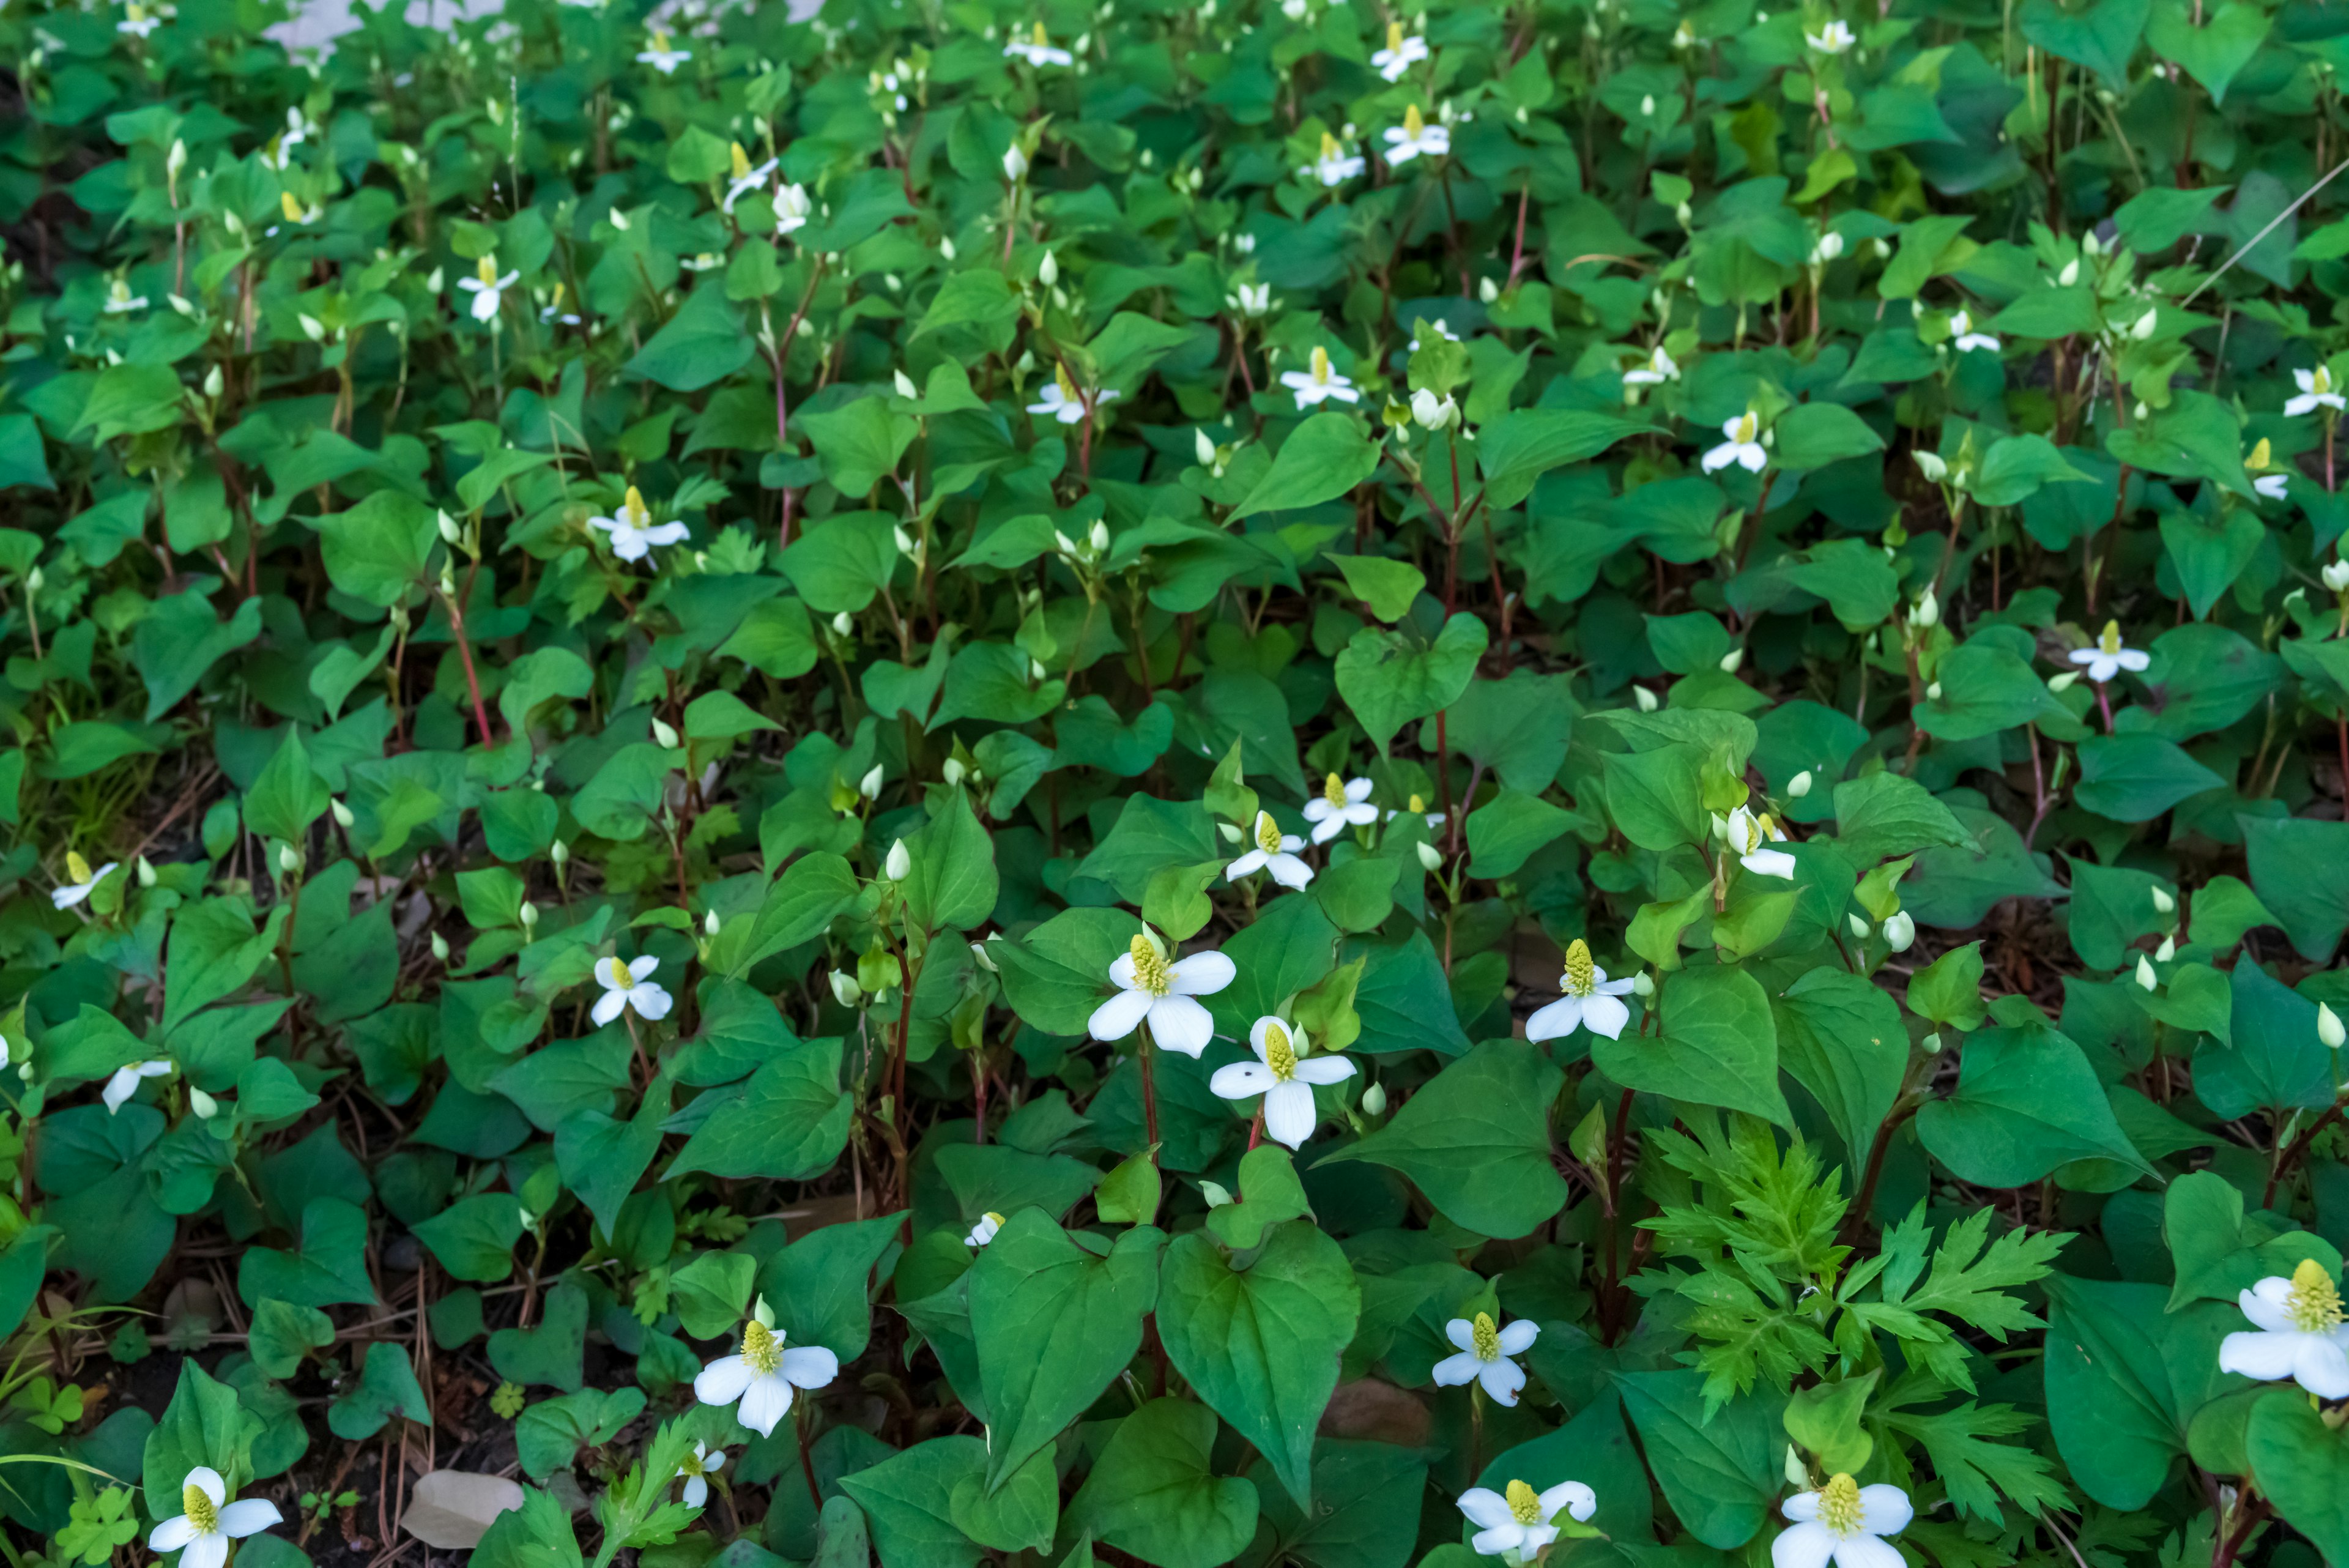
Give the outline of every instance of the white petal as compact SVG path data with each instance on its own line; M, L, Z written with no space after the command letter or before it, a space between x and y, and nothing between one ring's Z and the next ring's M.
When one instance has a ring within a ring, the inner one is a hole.
M1876 1483L1860 1489L1861 1528L1871 1535L1888 1536L1899 1533L1913 1520L1913 1508L1907 1493L1899 1487L1885 1483Z
M1264 1096L1265 1135L1292 1149L1298 1148L1310 1137L1319 1120L1309 1085L1294 1081L1276 1085Z
M221 1533L231 1538L242 1538L252 1535L282 1522L283 1517L275 1504L264 1499L254 1498L230 1502L219 1510L219 1527Z
M1518 1550L1522 1557L1530 1557L1556 1540L1559 1532L1555 1526L1546 1523L1524 1526L1523 1531L1523 1542Z
M1540 1326L1531 1320L1519 1319L1507 1324L1500 1329L1496 1337L1498 1349L1505 1355L1518 1355L1529 1349L1538 1337Z
M1355 803L1348 805L1340 814L1348 823L1368 826L1379 820L1379 807L1364 803Z
M185 1514L167 1518L158 1523L149 1536L148 1544L150 1551L160 1553L180 1550L195 1538L195 1528Z
M708 1483L701 1475L688 1476L681 1490L681 1498L686 1506L698 1508L705 1504L708 1493Z
M1536 1011L1526 1021L1526 1040L1537 1043L1571 1034L1583 1020L1583 998L1566 996Z
M1110 965L1108 972L1112 983L1123 992L1135 989L1137 983L1133 959L1130 948L1118 955Z
M1317 795L1306 802L1301 810L1302 818L1310 823L1319 823L1330 819L1338 808L1332 807L1325 796Z
M1230 959L1219 951L1201 951L1177 961L1169 965L1170 992L1177 995L1202 995L1218 992L1231 984L1236 976L1236 967Z
M1302 890L1312 881L1315 873L1301 858L1285 850L1271 857L1268 863L1268 870L1276 882L1295 890Z
M1586 1522L1595 1512L1597 1500L1594 1490L1585 1483L1569 1480L1547 1490L1538 1495L1544 1517L1554 1517L1562 1508L1571 1519Z
M1355 1067L1350 1059L1342 1055L1331 1054L1300 1058L1294 1070L1295 1080L1310 1085L1329 1085L1341 1082L1354 1075Z
M1102 1003L1089 1018L1088 1030L1093 1040L1116 1041L1132 1034L1149 1012L1154 999L1148 992L1136 990L1124 990Z
M1265 1014L1257 1019L1250 1028L1247 1043L1259 1063L1268 1063L1268 1037L1269 1030L1276 1027L1281 1028L1285 1034L1288 1033L1288 1025L1277 1017ZM1293 1050L1295 1043L1293 1037L1290 1043Z
M1213 1019L1205 1007L1189 995L1174 994L1154 1000L1148 1012L1153 1041L1164 1048L1197 1059L1213 1038Z
M1328 810L1326 802L1318 800L1309 805L1309 813L1312 805L1323 805L1325 814L1314 819L1316 823L1311 834L1311 841L1317 845L1325 845L1343 833L1348 825L1346 818L1338 813Z
M191 1469L184 1479L183 1486L195 1486L218 1508L227 1501L228 1493L224 1480L218 1471L208 1466L199 1466Z
M758 1432L763 1437L771 1435L774 1427L789 1410L792 1396L792 1385L781 1376L772 1374L756 1376L744 1393L737 1411L737 1419L745 1428Z
M629 992L622 991L608 991L597 1000L591 1010L591 1018L598 1027L608 1025L620 1016L627 1003Z
M1251 850L1228 864L1226 868L1226 880L1236 882L1263 867L1269 861L1269 856L1260 848Z
M626 967L632 980L640 982L646 980L657 971L660 962L657 956L646 954L629 961Z
M1486 1394L1500 1405L1512 1407L1516 1404L1518 1393L1526 1381L1525 1373L1512 1361L1504 1356L1484 1365L1478 1379Z
M1741 857L1741 865L1757 875L1792 881L1799 871L1799 864L1792 855L1783 851L1764 849Z
M1815 1520L1793 1524L1772 1542L1771 1552L1774 1568L1826 1568L1839 1544L1837 1536L1827 1527Z
M1463 1351L1473 1351L1475 1344L1474 1326L1470 1320L1463 1318L1455 1318L1448 1321L1444 1331L1447 1337L1456 1349Z
M703 1403L717 1406L730 1405L741 1397L756 1375L743 1357L738 1354L721 1357L709 1363L696 1377L694 1386L696 1397Z
M1781 1504L1781 1511L1784 1517L1792 1521L1804 1522L1816 1520L1819 1511L1820 1495L1817 1491L1803 1491L1789 1497Z
M194 1537L183 1551L180 1568L224 1568L229 1552L228 1537L217 1532L207 1532Z
M1832 1557L1837 1568L1905 1568L1905 1563L1898 1549L1873 1534L1863 1532L1846 1537L1836 1547Z
M1496 1529L1515 1522L1514 1515L1504 1497L1487 1488L1476 1487L1463 1492L1457 1500L1459 1510L1470 1521L1483 1529Z
M1431 1370L1432 1380L1439 1386L1463 1386L1475 1379L1485 1364L1471 1351L1465 1351L1435 1363Z
M656 983L645 982L626 993L628 1002L647 1021L657 1021L668 1015L673 1004L673 999L667 990Z
M2220 1348L2219 1369L2263 1381L2274 1381L2291 1376L2297 1360L2301 1335L2295 1330L2280 1332L2262 1331L2232 1333L2225 1336Z
M1267 1093L1278 1083L1269 1068L1261 1063L1234 1063L1216 1069L1210 1081L1211 1091L1221 1097L1236 1100Z
M2304 1334L2296 1351L2292 1377L2305 1390L2324 1399L2349 1398L2349 1356L2336 1340L2328 1334Z
M1619 993L1609 991L1583 999L1583 1024L1594 1034L1612 1040L1619 1040L1630 1017L1629 1008L1618 999ZM1631 988L1631 981L1619 982L1626 992Z
M2149 667L2149 653L2142 649L2124 649L2115 656L2115 660L2120 669L2132 672L2141 672Z
M788 1382L800 1387L813 1390L828 1386L838 1376L839 1362L835 1353L821 1345L789 1347L783 1353L780 1366L781 1375Z
M1498 1556L1520 1548L1525 1544L1525 1529L1512 1518L1508 1522L1478 1532L1472 1540L1472 1550L1482 1555Z

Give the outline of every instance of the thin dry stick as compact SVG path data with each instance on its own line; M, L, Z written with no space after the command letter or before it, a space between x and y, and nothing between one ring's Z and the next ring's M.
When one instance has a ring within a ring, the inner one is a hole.
M2298 210L2339 175L2349 169L2349 159L2344 159L2263 227L2223 263L2220 267L2180 302L2181 308L2188 306L2213 285L2269 234L2296 213Z

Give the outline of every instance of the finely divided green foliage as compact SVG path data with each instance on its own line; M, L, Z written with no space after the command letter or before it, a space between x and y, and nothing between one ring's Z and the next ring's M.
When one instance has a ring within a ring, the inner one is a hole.
M413 1467L519 1474L523 1505L453 1527L490 1568L1089 1565L1455 1568L1506 1549L1598 1568L1717 1556L1824 1568L1826 1520L1934 1568L2349 1561L2340 1316L2349 618L2337 429L2348 392L2338 23L2314 0L1851 6L1594 0L895 5L554 4L444 26L379 16L307 64L262 36L266 6L21 4L0 11L14 92L0 190L1 714L0 1096L0 1512L43 1562L97 1563L160 1524L201 1535L212 1469L261 1560L422 1546L349 1538L452 1507Z

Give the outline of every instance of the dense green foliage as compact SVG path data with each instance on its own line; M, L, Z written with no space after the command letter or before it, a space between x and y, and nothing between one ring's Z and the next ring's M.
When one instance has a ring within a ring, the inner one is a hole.
M1886 0L1881 8L1612 0L958 4L512 5L454 26L375 16L316 63L288 59L255 0L0 8L5 350L0 357L0 1479L9 1566L347 1563L475 1545L482 1568L1060 1565L1474 1568L1479 1554L1589 1568L2190 1568L2349 1562L2342 940L2349 924L2349 505L2336 491L2349 229L2334 171L2349 12L2312 0Z

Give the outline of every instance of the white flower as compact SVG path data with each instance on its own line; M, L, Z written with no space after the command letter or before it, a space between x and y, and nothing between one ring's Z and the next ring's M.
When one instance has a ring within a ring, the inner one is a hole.
M655 27L650 33L652 47L634 57L637 62L652 66L665 77L673 75L679 66L691 57L691 50L671 48L669 36L666 31Z
M1846 243L1842 234L1831 231L1823 234L1811 250L1810 262L1814 267L1822 266L1840 257L1845 252Z
M60 910L78 905L87 899L101 881L118 868L119 862L109 862L93 871L78 852L68 852L67 858L67 881L53 889L51 896L54 909Z
M1399 81L1412 65L1428 58L1431 51L1423 35L1405 36L1400 22L1389 22L1386 47L1372 55L1371 63L1389 83Z
M1968 311L1961 309L1951 315L1949 324L1955 348L1960 353L1979 349L1997 352L2001 347L1999 339L1993 335L1975 331Z
M1812 771L1806 769L1796 774L1788 783L1787 793L1790 798L1800 799L1806 797L1814 787L1815 776Z
M707 1477L713 1475L723 1466L725 1456L722 1449L711 1450L697 1438L691 1453L685 1458L677 1473L684 1481L680 1498L688 1507L699 1508L706 1504L709 1490Z
M2072 650L2068 656L2072 663L2084 667L2090 680L2100 684L2112 680L2119 671L2142 672L2149 666L2149 654L2145 651L2125 647L2116 620L2108 620L2096 643L2088 647Z
M1885 919L1882 926L1882 934L1889 950L1897 954L1906 950L1914 943L1916 931L1914 917L1906 910L1897 910Z
M1537 1010L1526 1021L1526 1038L1534 1043L1570 1035L1578 1025L1611 1040L1619 1038L1630 1017L1628 1007L1619 999L1634 989L1633 980L1609 980L1605 971L1594 963L1586 941L1577 937L1567 947L1558 1000Z
M470 314L476 322L488 323L497 317L501 305L502 290L514 285L519 279L518 270L501 276L497 274L494 254L479 258L476 277L458 279L458 286L474 296Z
M1750 410L1744 414L1724 422L1722 428L1726 441L1706 452L1702 460L1702 472L1712 473L1734 463L1752 472L1761 472L1768 462L1767 453L1758 441L1759 418Z
M779 237L792 234L805 225L812 213L812 200L804 187L797 184L786 184L778 189L773 200L776 220L775 232Z
M1538 1324L1524 1318L1500 1327L1490 1315L1480 1311L1474 1319L1453 1319L1446 1324L1445 1334L1459 1353L1434 1364L1431 1375L1437 1386L1457 1386L1475 1381L1499 1405L1514 1407L1526 1376L1512 1357L1524 1354L1538 1337Z
M1257 1062L1230 1064L1215 1071L1209 1087L1218 1096L1234 1101L1262 1094L1265 1134L1277 1142L1295 1150L1310 1136L1318 1122L1312 1085L1336 1084L1354 1075L1354 1064L1339 1054L1309 1058L1306 1033L1270 1016L1260 1017L1251 1028L1249 1043Z
M126 6L126 17L116 25L118 32L145 39L159 26L163 18L161 15L151 13L143 5L134 0Z
M2289 1279L2273 1275L2238 1293L2240 1309L2255 1328L2228 1334L2222 1342L2218 1361L2220 1370L2268 1382L2289 1377L2323 1400L2349 1397L2349 1329L2344 1329L2342 1299L2328 1270L2313 1260L2303 1260Z
M1642 366L1624 372L1621 379L1626 387L1658 385L1679 379L1680 368L1660 345Z
M2345 1029L2342 1020L2328 1004L2320 1003L2317 1020L2317 1032L2321 1043L2330 1049L2339 1051L2349 1039L2349 1029ZM5 1065L5 1055L0 1053L0 1065Z
M1315 162L1299 171L1302 174L1311 175L1326 187L1334 187L1363 173L1368 164L1362 156L1349 153L1334 137L1325 131Z
M625 962L616 956L604 959L595 965L595 974L605 992L594 1004L590 1016L598 1027L608 1025L631 1007L647 1021L657 1021L668 1015L673 1001L665 988L648 979L658 969L660 961L650 954Z
M1054 380L1043 386L1039 392L1040 401L1026 408L1032 414L1050 417L1063 424L1077 424L1086 417L1087 406L1082 397L1067 375L1065 368L1056 365ZM1094 407L1118 398L1119 393L1112 389L1097 393L1093 400Z
M1447 155L1449 151L1449 130L1442 125L1428 125L1423 119L1415 105L1407 108L1403 125L1385 130L1382 134L1390 148L1385 157L1390 165L1399 166L1423 155L1433 157Z
M1250 318L1257 318L1268 314L1271 304L1271 286L1268 284L1241 284L1237 285L1235 292L1227 296L1227 306L1238 314Z
M991 1210L984 1213L964 1239L966 1246L983 1248L992 1241L1006 1221L1002 1214Z
M2281 501L2288 498L2288 472L2275 468L2270 440L2262 437L2245 458L2245 468L2254 476L2252 483L2255 493L2263 498Z
M2257 476L2253 481L2253 487L2256 493L2263 498L2280 501L2287 499L2288 480L2285 474L2279 472Z
M1306 821L1314 825L1311 835L1313 844L1325 844L1341 834L1349 825L1369 825L1379 821L1380 811L1367 802L1374 785L1367 777L1343 781L1333 772L1326 776L1323 793L1306 803L1302 814Z
M1234 882L1260 869L1268 871L1275 881L1294 889L1302 889L1312 880L1313 871L1293 852L1305 846L1305 839L1296 835L1284 835L1269 814L1260 810L1251 834L1255 847L1226 867L1227 878Z
M754 167L750 164L747 151L739 141L730 144L731 173L729 188L723 202L723 211L730 216L740 197L766 186L778 166L779 161L774 158Z
M126 281L118 277L110 285L108 299L103 307L104 313L109 315L128 314L147 308L149 302L147 296L133 296Z
M2292 374L2302 394L2288 400L2282 410L2287 417L2301 417L2323 408L2338 412L2349 408L2349 400L2336 391L2328 368L2321 365L2312 369L2295 369Z
M1325 348L1318 346L1312 350L1309 369L1283 372L1279 379L1282 384L1291 389L1300 410L1313 407L1329 399L1335 398L1349 404L1358 403L1361 396L1350 379L1334 371Z
M1430 389L1421 389L1412 394L1410 406L1413 419L1422 428L1433 431L1444 429L1458 418L1457 403L1449 396L1439 397Z
M149 1550L160 1553L181 1550L181 1568L220 1568L227 1562L230 1540L251 1536L283 1521L277 1506L262 1498L230 1501L224 1479L211 1467L200 1466L189 1471L182 1485L182 1513L161 1520L148 1535Z
M694 1391L701 1403L722 1407L740 1403L735 1418L745 1428L768 1437L792 1405L794 1386L813 1391L829 1386L838 1375L839 1364L834 1352L819 1345L785 1348L785 1335L774 1332L762 1299L744 1326L741 1352L712 1361L695 1377Z
M1431 831L1441 830L1448 820L1444 813L1428 811L1423 797L1415 794L1408 796L1405 811L1387 810L1384 814L1384 820L1391 822L1399 815L1408 814L1421 816Z
M589 526L611 534L613 553L626 562L642 561L655 545L668 545L683 542L689 536L686 524L676 521L652 525L649 512L637 487L630 485L616 515L589 518Z
M1846 23L1839 18L1829 21L1820 34L1805 33L1806 40L1816 52L1831 56L1839 55L1851 47L1856 42L1856 36Z
M2349 560L2337 559L2325 565L2321 570L2322 580L2328 588L2336 593L2349 592Z
M1213 1035L1212 1018L1196 997L1223 991L1236 977L1236 967L1226 956L1210 950L1170 961L1164 945L1147 929L1132 939L1128 951L1111 962L1107 975L1119 992L1095 1009L1087 1024L1092 1038L1106 1042L1122 1039L1146 1022L1154 1041L1163 1047L1197 1059Z
M1747 807L1739 806L1723 824L1723 836L1732 853L1738 856L1742 866L1754 874L1792 880L1796 874L1799 865L1791 854L1767 847L1772 842L1785 842L1786 836L1767 814L1757 815Z
M1914 1513L1907 1495L1899 1487L1880 1483L1860 1488L1849 1475L1837 1473L1818 1490L1799 1493L1782 1503L1782 1514L1794 1523L1772 1542L1773 1568L1826 1568L1830 1560L1839 1568L1901 1568L1901 1554L1881 1539L1905 1529Z
M1045 25L1040 20L1034 23L1030 34L1025 37L1016 36L1004 46L1004 57L1024 59L1032 67L1070 67L1074 63L1071 52L1050 45Z
M1471 1548L1482 1555L1498 1555L1516 1563L1528 1563L1558 1537L1559 1530L1549 1521L1562 1510L1576 1521L1588 1521L1597 1509L1595 1492L1584 1482L1566 1481L1537 1493L1524 1480L1511 1480L1503 1494L1479 1486L1463 1493L1458 1500L1459 1510L1479 1529Z
M119 1108L136 1094L140 1080L168 1075L176 1069L171 1060L150 1060L123 1066L112 1074L103 1090L101 1097L110 1115L119 1113Z

